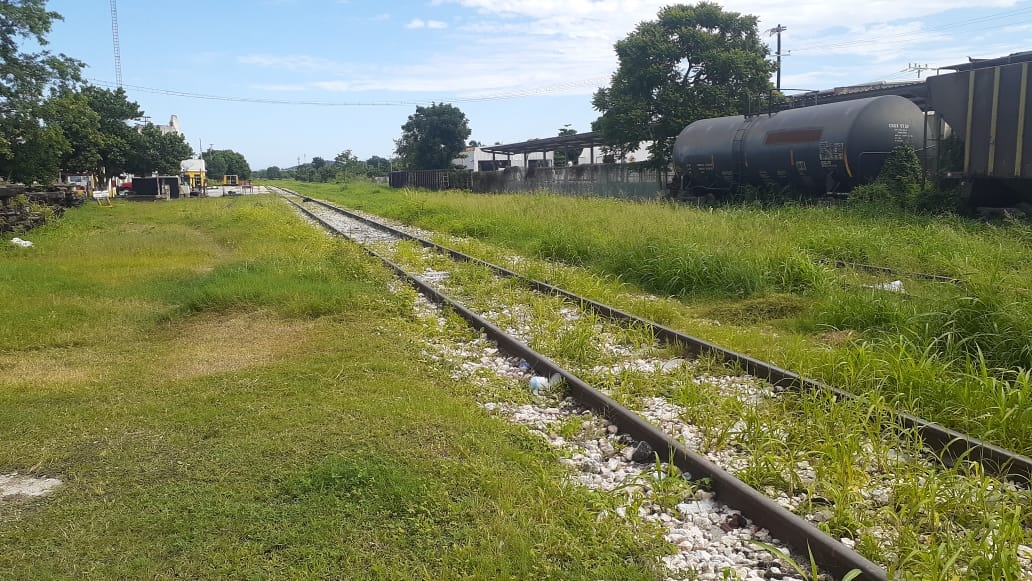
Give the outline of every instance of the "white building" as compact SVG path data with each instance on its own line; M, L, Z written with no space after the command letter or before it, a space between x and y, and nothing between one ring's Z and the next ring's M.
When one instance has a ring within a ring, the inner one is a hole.
M187 173L194 172L192 173L206 172L206 164L204 159L191 158L180 162L180 169L181 173Z
M499 146L467 147L460 156L453 160L453 165L469 170L478 171L491 171L514 167L528 168L541 166L554 167L554 151L531 151L538 145L537 141L543 141L539 146L561 148L555 137L542 140L533 140L508 146ZM578 165L601 164L605 162L608 155L602 145L592 147L583 147L577 161ZM638 149L623 156L612 159L611 163L619 164L641 162L649 159L650 155L647 148L652 142L644 142ZM483 149L509 149L517 151L526 151L526 153L492 153Z
M181 135L182 133L177 115L172 114L168 125L155 125L160 130L162 135L169 134Z

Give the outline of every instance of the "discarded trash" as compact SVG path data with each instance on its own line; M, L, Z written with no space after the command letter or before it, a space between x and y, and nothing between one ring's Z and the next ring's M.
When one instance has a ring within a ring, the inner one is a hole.
M547 378L542 376L532 376L529 382L531 393L534 395L540 395L540 391L557 385L562 379L562 377L559 373L555 373L551 377Z
M901 280L895 280L890 282L876 284L869 287L878 290L883 290L892 292L905 293L902 282Z
M28 248L33 246L32 242L18 238L19 237L15 237L11 239L11 243L24 248Z
M527 371L531 370L531 366L530 365L526 360L522 359L519 361L518 368L522 371Z
M531 392L534 395L540 395L540 391L548 387L548 378L540 376L535 376L530 379L529 383Z

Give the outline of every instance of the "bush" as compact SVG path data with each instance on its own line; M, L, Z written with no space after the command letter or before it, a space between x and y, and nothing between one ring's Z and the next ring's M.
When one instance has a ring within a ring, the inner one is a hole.
M954 212L959 208L959 192L952 190L941 190L933 186L926 187L922 185L923 168L916 151L912 146L896 146L888 156L877 178L873 183L859 186L852 191L849 199L851 204L858 204L911 211L931 213Z

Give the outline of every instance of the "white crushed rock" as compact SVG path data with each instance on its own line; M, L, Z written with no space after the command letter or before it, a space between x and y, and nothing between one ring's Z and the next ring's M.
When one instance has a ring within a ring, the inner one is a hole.
M61 480L56 478L38 477L13 472L8 474L0 474L0 501L20 497L35 497L47 495L54 489L62 484Z

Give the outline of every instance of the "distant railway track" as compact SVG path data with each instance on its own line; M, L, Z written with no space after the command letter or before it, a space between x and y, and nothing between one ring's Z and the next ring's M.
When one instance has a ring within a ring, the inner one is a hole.
M896 277L923 280L960 286L967 285L966 281L948 276L916 272L905 271L892 268L860 263L851 262L839 260L820 260L819 262L823 264L827 264L839 269L850 269L868 272L878 274L884 274Z
M656 451L668 450L672 462L694 478L709 478L720 501L735 508L803 553L808 546L820 564L838 576L856 568L868 579L887 578L883 570L817 529L810 523L786 510L676 440L543 355L532 350L479 315L452 301L432 284L406 273L403 268L367 248L434 302L449 305L472 326L481 330L504 351L529 362L535 371L561 375L573 396L584 405L612 420L622 432L639 441L647 442ZM323 217L323 211L345 216L356 223L385 232L387 236L412 241L456 260L484 265L500 277L519 278L533 290L561 297L609 319L649 326L659 341L682 347L687 354L714 356L774 385L799 390L823 390L843 399L853 398L848 392L803 378L791 372L639 318L540 281L526 279L511 270L499 267L324 202L303 198L304 204L293 203L303 212L326 227L341 233ZM907 414L897 414L901 426L918 430L927 443L939 453L977 459L1001 475L1028 482L1032 460Z

